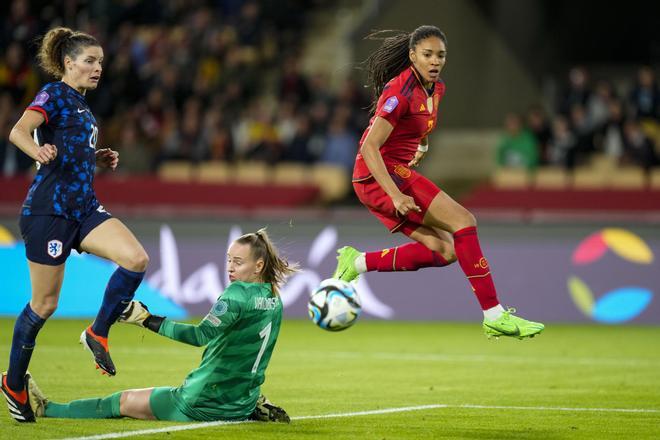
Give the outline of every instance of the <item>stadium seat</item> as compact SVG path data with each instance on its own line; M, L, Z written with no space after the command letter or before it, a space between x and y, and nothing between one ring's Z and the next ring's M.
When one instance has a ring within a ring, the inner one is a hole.
M525 169L511 168L500 168L495 171L492 180L493 185L498 189L526 189L530 186L531 180L529 172Z
M573 187L576 189L586 190L595 189L604 189L606 186L608 178L612 175L612 171L604 168L596 169L598 168L587 167L589 168L577 168L573 174Z
M613 189L643 189L646 185L646 177L643 169L631 166L629 167L623 167L612 171L610 175L608 176L607 181L608 186Z
M650 176L650 185L651 189L658 190L660 190L660 169L656 168L651 171Z
M192 180L194 172L194 166L188 161L167 161L160 165L157 172L159 178L164 181L173 182L189 182Z
M273 174L272 179L275 184L282 184L297 185L309 182L310 178L310 172L309 167L301 163L289 162L283 162L275 165L273 169Z
M350 188L350 177L345 169L339 166L327 164L317 164L312 166L311 173L312 181L319 186L321 200L324 202L330 202L340 200L348 195Z
M617 159L609 155L604 154L600 153L601 154L595 154L591 157L590 162L590 168L597 170L613 170L617 168Z
M270 165L264 162L247 161L237 163L234 168L234 182L241 184L246 184L263 185L269 183L271 178L271 172Z
M199 182L210 183L225 183L231 181L233 170L231 166L227 162L221 161L209 161L200 163L196 177Z
M570 182L570 175L564 168L556 167L542 167L537 170L534 176L534 186L538 189L564 189L568 187Z

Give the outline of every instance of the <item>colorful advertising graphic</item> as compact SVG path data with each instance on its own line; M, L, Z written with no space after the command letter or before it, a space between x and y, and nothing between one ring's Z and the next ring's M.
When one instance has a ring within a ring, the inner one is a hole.
M92 317L97 314L107 282L116 268L115 265L103 259L87 254L78 254L74 250L66 263L65 276L55 317ZM10 276L4 276L0 305L0 315L6 315L13 316L18 315L30 299L31 288L27 261L25 257L25 247L22 241L16 241L8 230L0 225L0 266L3 272ZM142 282L135 295L145 302L166 311L169 316L181 318L187 316L187 311L183 308L165 297L151 286L150 281Z
M629 321L635 318L647 308L653 297L653 292L648 286L630 285L620 286L606 292L599 296L595 295L587 283L580 277L573 275L568 278L568 290L576 306L587 316L597 321L607 323L617 323ZM572 262L576 269L581 266L594 265L598 264L609 251L621 260L620 265L630 264L651 266L655 258L652 251L642 238L631 232L624 229L612 228L606 228L592 234L579 243L572 256Z
M660 251L660 235L651 228L639 231L612 228L600 229L583 226L557 226L491 225L480 227L481 242L495 281L499 299L505 307L515 307L521 314L542 322L594 322L610 324L660 324L660 302L653 298L660 289L656 256ZM241 234L266 226L279 249L291 261L298 262L302 270L290 278L281 291L286 317L307 318L309 295L321 281L331 276L335 269L337 248L348 244L364 251L383 250L409 241L403 234L386 234L378 224L356 222L349 224L326 224L320 221L311 221L291 226L289 222L264 221L242 224L223 222L180 222L167 223L146 222L133 224L151 259L147 274L136 296L157 313L173 317L204 316L228 283L225 265L227 246ZM443 320L480 322L482 313L459 264L442 268L429 268L411 272L373 272L360 276L356 289L362 301L362 319ZM114 264L86 254L73 253L69 260L56 317L95 317ZM0 229L0 263L5 279L0 296L0 315L15 316L30 298L30 284L23 244Z

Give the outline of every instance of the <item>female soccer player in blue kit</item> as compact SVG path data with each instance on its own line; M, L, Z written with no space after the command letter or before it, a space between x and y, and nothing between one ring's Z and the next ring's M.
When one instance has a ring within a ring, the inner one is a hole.
M32 288L31 299L16 320L12 342L8 372L2 374L1 388L7 400L11 416L19 422L32 422L36 420L28 403L25 376L39 330L56 309L65 269L65 262L73 248L111 260L119 266L109 280L100 309L94 322L81 335L82 344L92 352L96 365L109 375L114 375L116 370L109 354L107 340L110 327L130 302L143 278L148 262L147 253L129 229L106 211L96 198L93 187L95 166L114 169L118 166L118 153L108 148L96 149L99 129L97 122L85 99L86 91L96 89L102 73L103 50L94 36L60 27L50 30L43 39L38 56L42 69L61 80L45 84L11 131L9 140L38 163L39 168L21 210L20 228L25 244Z

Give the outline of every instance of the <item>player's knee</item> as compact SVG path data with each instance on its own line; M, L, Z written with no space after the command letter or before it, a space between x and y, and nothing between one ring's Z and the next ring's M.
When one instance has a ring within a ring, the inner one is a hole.
M135 418L141 418L138 410L136 407L136 394L131 390L121 392L120 399L120 415Z
M120 396L120 414L123 416L132 417L134 416L133 412L134 412L131 404L132 402L132 393L129 389L129 391L123 391Z
M441 252L440 253L448 265L455 263L457 260L457 256L452 246L451 248L447 247L446 249Z
M47 319L55 312L57 308L58 302L56 298L50 298L48 297L37 300L33 299L30 304L33 311L43 319Z
M148 265L149 261L149 257L147 253L142 249L131 251L125 258L124 264L121 265L129 270L136 272L141 272L145 271Z
M423 245L432 251L435 252L442 254L443 250L443 243L440 239L430 236L424 236L420 241Z
M454 247L452 243L448 243L443 241L440 244L436 252L438 252L446 262L448 265L454 263L457 259L455 252Z
M476 218L471 212L466 209L465 208L458 217L455 223L454 228L454 232L468 227L477 227L477 222Z
M456 257L454 248L452 243L446 242L446 241L434 238L430 238L422 243L432 251L435 252L441 256L443 260L450 264L456 261Z
M150 393L145 395L143 390L128 390L122 392L120 396L120 415L137 419L155 420L150 407L149 400Z

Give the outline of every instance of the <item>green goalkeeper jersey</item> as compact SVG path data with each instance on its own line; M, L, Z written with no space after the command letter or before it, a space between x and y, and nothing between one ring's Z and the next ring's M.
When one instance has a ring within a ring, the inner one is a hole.
M197 325L179 323L165 318L158 333L175 340L196 346L206 346L199 367L189 373L182 385L173 390L174 401L179 410L195 420L235 420L247 418L254 409L260 393L260 385L264 382L266 369L272 354L280 328L282 316L282 304L279 297L273 293L271 284L234 281L226 289L203 320Z

